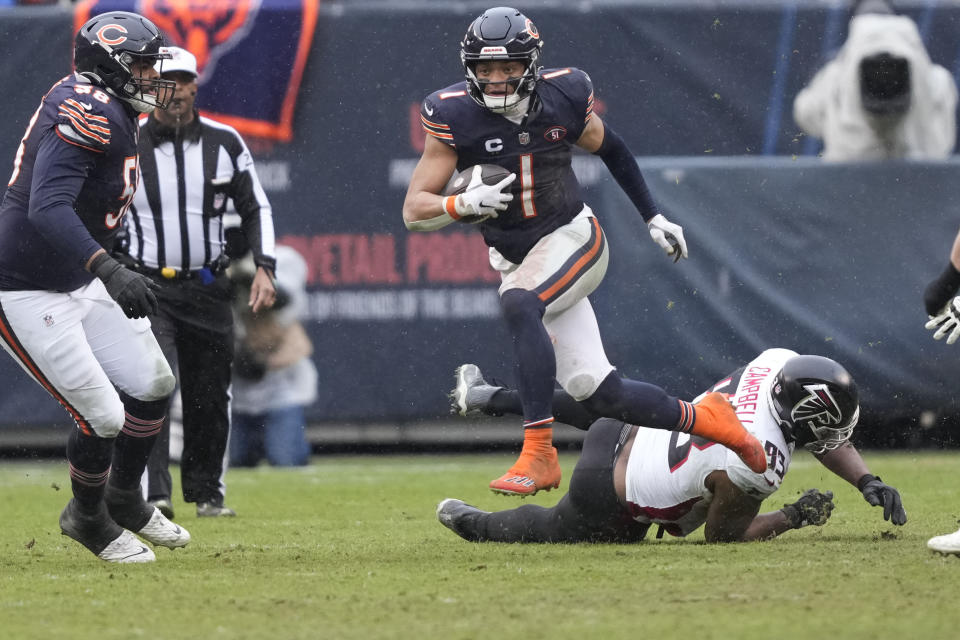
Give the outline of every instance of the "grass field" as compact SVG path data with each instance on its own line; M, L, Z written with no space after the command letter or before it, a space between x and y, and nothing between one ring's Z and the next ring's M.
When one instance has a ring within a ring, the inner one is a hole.
M910 521L900 530L882 521L882 514L804 453L797 456L781 491L765 504L772 511L809 486L835 490L837 510L825 528L806 528L762 544L706 545L700 531L687 539L651 539L639 545L515 545L466 543L436 522L434 510L439 499L454 495L485 509L508 508L520 501L488 493L485 484L513 461L510 455L320 457L306 470L233 470L228 474L229 502L240 514L237 519L198 520L186 505L176 502L178 521L192 532L193 543L181 550L158 549L155 565L107 565L58 533L57 518L70 493L65 463L0 462L0 637L5 639L94 638L204 639L213 638L478 638L524 639L547 638L758 638L960 638L960 559L928 553L924 543L929 536L955 530L960 512L960 455L949 453L865 453L873 471L901 490ZM552 505L563 494L554 491L527 500ZM562 455L566 483L576 456Z

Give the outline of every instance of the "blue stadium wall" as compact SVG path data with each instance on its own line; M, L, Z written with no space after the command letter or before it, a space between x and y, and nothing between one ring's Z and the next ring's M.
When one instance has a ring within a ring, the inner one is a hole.
M847 34L845 3L746 2L720 3L518 3L535 21L544 39L546 66L576 65L591 73L599 112L626 139L640 159L653 194L670 218L684 225L692 258L673 266L651 241L641 220L595 157L575 157L587 201L597 211L611 243L611 269L593 299L609 357L627 375L658 382L676 395L691 396L760 350L777 345L833 357L845 363L860 383L866 422L901 425L888 439L907 444L960 417L954 383L960 376L960 351L933 341L923 327L922 286L942 268L960 220L958 162L824 166L816 159L817 143L801 135L790 114L793 97ZM407 234L401 220L401 199L424 140L415 115L421 97L462 77L456 47L466 25L484 3L321 3L294 113L292 141L248 137L274 210L278 238L302 250L311 267L309 328L320 373L319 399L308 413L312 422L413 423L443 416L454 366L471 360L508 381L512 379L511 350L496 307L496 278L485 264L485 247L474 229L455 225L435 234ZM74 15L67 9L0 9L0 77L6 79L0 128L0 159L11 159L39 97L70 68ZM7 357L0 360L0 430L68 425L67 416ZM960 6L929 1L903 4L919 24L933 59L954 71L960 59ZM242 72L229 81L200 86L200 100L245 86ZM265 1L257 20L268 20L291 3ZM256 41L246 55L270 44Z

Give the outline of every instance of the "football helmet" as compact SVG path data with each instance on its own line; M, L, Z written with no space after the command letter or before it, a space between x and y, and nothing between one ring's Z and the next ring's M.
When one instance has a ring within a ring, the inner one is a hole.
M517 10L509 7L496 7L486 11L471 23L461 43L461 60L466 77L468 93L479 105L498 113L507 112L531 95L539 78L539 60L543 42L531 20ZM522 76L509 82L515 87L515 92L507 96L487 96L483 89L488 82L477 78L474 70L478 62L491 60L514 60L524 63L524 72Z
M787 442L794 442L814 453L821 454L834 449L848 441L859 419L859 396L857 386L849 373L840 364L826 357L810 355L800 355L789 359L775 378L771 387L772 407Z
M134 74L132 66L139 59L154 64L159 60L171 58L169 53L161 52L164 40L158 28L149 20L137 14L121 11L114 11L97 15L86 22L78 31L75 39L74 64L77 72L117 97L127 102L136 110L142 113L151 113L156 107L165 108L173 96L176 86L175 81L158 78L142 78Z

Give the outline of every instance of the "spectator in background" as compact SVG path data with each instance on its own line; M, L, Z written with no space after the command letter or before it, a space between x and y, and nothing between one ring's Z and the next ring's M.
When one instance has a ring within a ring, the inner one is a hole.
M231 204L241 217L241 230L257 264L247 302L255 313L274 305L274 234L271 208L258 179L249 150L235 129L199 115L195 108L197 69L195 57L183 48L168 47L171 57L161 75L177 83L174 97L166 109L157 109L140 126L139 152L141 160L140 183L127 220L127 263L158 285L159 310L150 316L154 334L179 379L183 416L182 489L185 502L196 503L196 516L232 516L237 514L224 504L224 471L229 430L229 393L234 344L233 291L225 270L228 260L222 216ZM169 466L169 421L149 460L147 498L169 516L173 515Z
M953 153L956 134L955 115L957 100L956 84L948 71L930 60L916 25L909 17L896 15L886 0L862 0L855 7L847 39L835 58L826 64L797 96L794 103L794 119L807 134L824 140L823 159L832 161L878 160L891 158L942 159Z
M269 463L276 466L301 466L309 463L310 447L305 435L305 408L316 399L317 371L311 358L313 346L301 322L306 310L306 261L294 248L280 245L276 247L277 269L277 301L271 309L254 314L249 306L235 305L238 339L234 365L232 419L229 450L231 466L255 467L265 455ZM230 275L238 290L238 300L246 299L256 269L251 256L230 267Z

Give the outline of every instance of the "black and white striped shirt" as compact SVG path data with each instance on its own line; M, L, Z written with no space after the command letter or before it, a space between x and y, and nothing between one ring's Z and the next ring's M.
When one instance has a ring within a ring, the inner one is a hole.
M257 265L275 271L275 238L271 207L258 179L251 155L242 138L232 127L198 115L195 111L194 120L176 130L160 124L153 116L143 120L140 127L139 154L140 179L127 220L128 253L141 264L150 268L170 267L178 271L191 271L214 266L224 249L223 213L236 210Z

